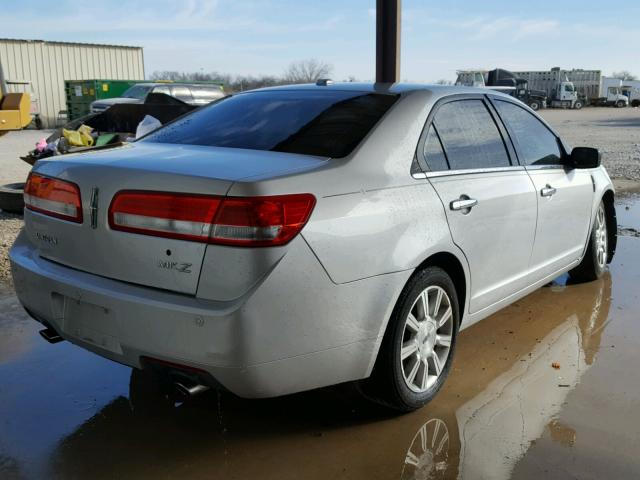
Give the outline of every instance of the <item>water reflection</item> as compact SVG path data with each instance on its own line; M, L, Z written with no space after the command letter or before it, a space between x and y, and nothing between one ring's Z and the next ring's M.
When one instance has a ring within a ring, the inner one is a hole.
M432 418L425 423L418 431L414 437L406 456L405 462L401 476L402 480L408 479L423 480L429 479L442 478L448 467L449 461L448 457L450 445L448 428L445 422L438 418Z
M462 333L456 360L445 388L430 405L412 414L396 417L357 402L349 387L331 388L273 400L247 401L225 394L208 393L176 407L169 406L158 396L153 384L132 374L129 398L118 397L61 441L50 456L48 476L70 478L152 477L253 478L365 478L369 479L508 478L531 444L546 431L564 445L573 445L580 433L556 420L569 394L594 362L611 304L611 278L608 274L598 282L565 286L563 281L543 289Z

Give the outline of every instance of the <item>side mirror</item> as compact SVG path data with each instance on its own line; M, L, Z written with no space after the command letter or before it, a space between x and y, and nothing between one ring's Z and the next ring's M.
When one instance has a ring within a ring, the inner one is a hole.
M589 147L574 147L570 156L570 163L575 168L583 169L596 168L600 166L601 162L601 154L598 149Z

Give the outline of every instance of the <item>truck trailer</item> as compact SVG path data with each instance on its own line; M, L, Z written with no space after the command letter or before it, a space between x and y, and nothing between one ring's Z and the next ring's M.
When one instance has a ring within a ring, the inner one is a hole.
M548 71L524 71L514 72L515 75L526 80L531 88L545 91L549 99L549 105L555 107L579 108L584 105L602 105L620 107L628 106L630 100L622 93L623 81L619 79L603 76L600 70L587 70L579 69L565 70L555 67Z
M517 98L534 110L545 107L547 100L546 93L543 91L531 89L526 80L518 77L511 72L503 69L497 68L491 71L483 70L461 70L457 72L458 76L455 84L463 86L484 87L503 92Z

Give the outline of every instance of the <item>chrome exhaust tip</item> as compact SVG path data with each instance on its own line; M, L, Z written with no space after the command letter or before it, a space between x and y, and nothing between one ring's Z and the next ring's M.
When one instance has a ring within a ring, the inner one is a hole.
M61 337L53 328L49 327L50 328L45 328L44 330L40 330L40 336L50 343L57 343L64 342L64 338Z
M186 398L189 398L209 390L210 387L200 384L188 384L184 382L173 382L177 392L182 396Z
M45 328L47 329L40 330L39 333L45 340L51 344L59 343L60 342L64 341L64 338L59 335L54 329L50 328Z

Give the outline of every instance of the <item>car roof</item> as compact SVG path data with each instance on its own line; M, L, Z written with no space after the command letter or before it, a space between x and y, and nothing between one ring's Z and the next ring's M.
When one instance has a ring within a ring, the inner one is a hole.
M487 88L470 87L453 85L421 84L415 83L369 83L347 82L337 82L326 84L317 84L313 83L285 85L251 90L253 92L264 91L322 90L345 91L350 91L368 93L393 94L398 94L402 95L418 91L427 91L432 93L439 97L457 94L485 94L489 93L506 97L513 98L503 93Z

